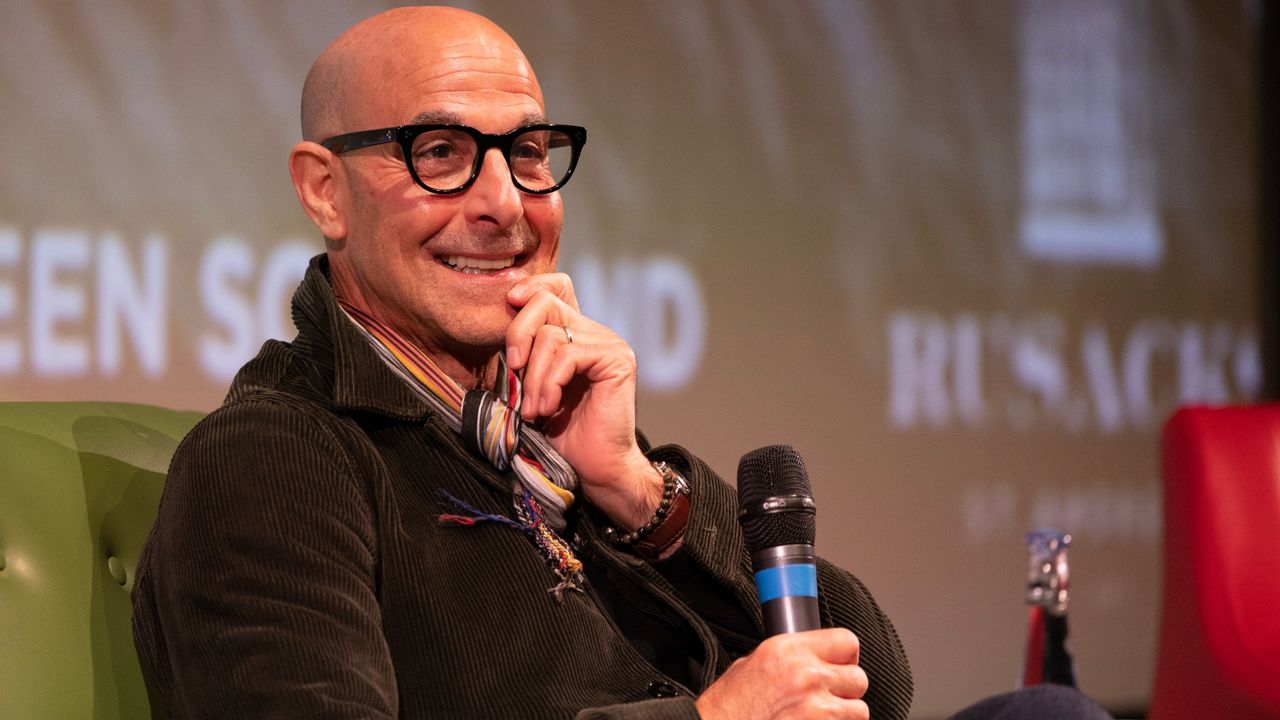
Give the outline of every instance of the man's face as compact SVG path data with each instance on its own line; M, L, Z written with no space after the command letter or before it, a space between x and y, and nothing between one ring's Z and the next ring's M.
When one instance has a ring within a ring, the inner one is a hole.
M504 296L518 279L555 270L564 211L559 194L529 195L515 189L502 151L489 149L474 185L455 195L431 195L412 181L396 144L386 144L343 154L335 191L346 220L346 237L330 244L331 270L337 291L421 345L429 353L469 359L500 348L513 313ZM480 37L449 42L406 60L395 57L365 64L362 98L349 100L363 105L347 112L351 126L341 132L423 122L458 123L489 133L501 133L543 118L542 94L522 54L514 45Z

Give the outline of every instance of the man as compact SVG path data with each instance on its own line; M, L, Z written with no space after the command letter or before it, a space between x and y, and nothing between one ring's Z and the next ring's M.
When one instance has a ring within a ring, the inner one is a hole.
M586 131L547 123L540 86L515 41L483 17L451 8L401 8L368 19L345 32L314 64L303 90L303 138L290 155L290 172L302 206L327 240L292 302L299 335L292 344L270 342L238 375L223 406L192 431L175 456L156 524L141 561L135 597L135 635L144 667L177 717L862 718L905 718L911 699L911 674L894 629L857 579L823 562L818 574L825 629L764 640L730 486L679 446L651 449L635 432L635 356L616 334L579 313L570 279L555 272L564 213L558 190L571 174Z

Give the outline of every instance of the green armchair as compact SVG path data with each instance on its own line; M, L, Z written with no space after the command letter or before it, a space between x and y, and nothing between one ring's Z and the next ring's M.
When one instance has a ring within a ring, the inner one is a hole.
M149 699L132 642L130 598L138 556L154 517L170 458L179 441L203 414L135 404L78 402L0 403L0 631L0 718L67 718L105 720L163 717L163 709Z

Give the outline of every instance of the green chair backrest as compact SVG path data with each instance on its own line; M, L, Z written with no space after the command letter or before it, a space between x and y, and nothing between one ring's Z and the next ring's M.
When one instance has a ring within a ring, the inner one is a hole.
M152 709L132 641L130 595L140 551L153 521L170 458L179 441L203 414L135 404L82 402L0 403L0 718L62 718L120 720L152 717Z

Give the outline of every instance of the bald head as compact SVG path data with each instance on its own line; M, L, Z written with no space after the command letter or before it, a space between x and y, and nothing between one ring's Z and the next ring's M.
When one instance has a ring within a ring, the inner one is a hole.
M303 87L301 114L303 140L317 142L339 133L406 123L411 118L379 119L387 110L375 106L378 99L402 82L475 70L488 63L509 73L526 76L530 93L536 96L537 105L542 106L541 92L526 58L512 38L492 21L469 11L448 7L409 7L393 9L362 21L339 36L314 62Z

